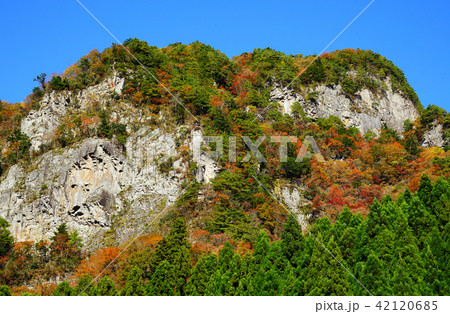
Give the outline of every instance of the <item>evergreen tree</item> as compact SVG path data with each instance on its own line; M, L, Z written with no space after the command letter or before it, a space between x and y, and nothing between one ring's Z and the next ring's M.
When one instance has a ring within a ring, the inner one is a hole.
M5 285L0 285L0 296L11 296L11 293L9 287Z
M445 291L444 295L449 295L450 293L450 223L447 223L443 231L442 237L443 241L443 253L440 262L439 262L441 269L443 269L445 281Z
M226 242L219 255L218 264L219 270L222 272L226 272L229 268L231 264L232 259L234 255L233 247L232 246L230 242Z
M192 274L186 286L186 295L195 296L200 296L205 295L207 286L212 276L215 272L217 267L217 257L213 254L206 256L201 256L197 263L192 271Z
M54 296L73 296L75 295L74 290L67 281L63 281L63 282L59 284L52 294Z
M403 207L408 219L408 223L414 233L421 244L422 244L425 239L427 235L437 224L435 217L427 210L421 201L417 196L413 196L413 197L409 204L408 204Z
M388 279L387 264L381 260L372 252L368 257L366 262L361 262L361 270L357 273L360 281L372 294L380 296L385 295L389 295L392 293L390 288L390 284ZM358 283L353 283L354 289L356 295L367 295L367 291Z
M275 242L269 245L267 236L265 233L261 233L259 240L255 247L249 271L248 278L253 289L252 294L255 295L262 295L266 296L279 294L282 286L284 277L288 275L286 272L287 270L288 263L282 252L281 242ZM289 268L292 272L292 267Z
M14 246L14 239L11 235L10 231L7 229L10 225L9 224L4 218L0 217L0 258L8 254Z
M89 296L94 295L95 285L92 280L93 280L92 276L88 274L86 274L80 278L74 290L74 295L78 296L80 294Z
M224 291L228 291L230 290L228 286L229 286L227 282L225 277L219 269L211 276L211 277L206 287L205 295L210 296L227 296Z
M370 207L370 211L367 216L365 224L366 228L366 233L370 238L374 238L378 234L384 229L387 228L388 223L388 219L386 211L386 207L375 199L373 203Z
M297 267L296 263L298 258L302 251L302 246L303 236L302 232L301 227L296 219L291 215L289 215L285 224L283 233L281 235L281 240L282 252L285 257L289 260L294 267Z
M59 225L52 238L50 239L54 241L58 236L68 236L68 232L66 223L63 223Z
M270 248L269 239L268 235L263 231L261 230L258 236L258 237L253 253L253 257L250 269L250 271L254 271L256 272L260 269L264 267L264 264L266 260L266 258Z
M296 277L294 271L294 269L288 261L287 264L285 271L285 276L284 276L279 295L286 296L298 296L303 294L303 289L299 290L297 286L296 285Z
M441 295L445 295L445 290L444 273L441 269L438 259L434 256L431 250L429 245L427 245L422 252L423 270L423 275L424 283L420 287L420 295L434 295L436 296Z
M433 186L430 197L431 201L432 212L435 216L441 230L443 229L446 224L450 221L450 184L445 178L441 177L436 180Z
M433 187L430 178L424 173L421 178L417 192L418 198L422 201L425 206L427 210L431 211L431 205L432 203L431 194Z
M391 285L394 295L416 295L420 292L417 287L421 285L422 281L421 270L423 267L417 244L417 240L409 227L406 216L401 212L398 216L395 225L395 231L394 248L392 252L393 258L389 268L392 272L392 280ZM408 285L408 287L402 287L402 281L404 285ZM395 283L396 279L400 280L396 283Z
M348 273L340 264L336 259L337 259L342 263L344 263L341 253L333 237L331 237L327 245L329 251L336 257L334 259L328 252L324 250L322 246L318 245L312 256L305 285L306 293L310 295L339 296L346 295L349 291ZM317 239L323 243L323 239Z
M168 263L170 271L173 275L175 293L178 295L183 295L186 283L191 271L190 257L190 253L189 251L190 245L187 240L187 230L185 221L181 218L177 218L173 223L169 234L159 242L154 254L151 267L155 273L159 265L164 261ZM160 271L166 270L166 264Z
M339 234L334 235L337 240L338 246L339 246L342 254L343 259L345 260L347 265L351 268L356 264L356 258L355 254L356 248L356 244L357 230L352 227L347 227Z
M122 289L120 294L123 296L141 296L146 295L146 291L145 286L143 282L143 275L144 275L143 271L139 268L135 266L128 273L126 283L124 288Z
M392 278L390 284L392 288L393 295L398 296L412 296L419 295L419 291L418 288L421 284L421 280L419 281L415 281L415 276L411 273L407 264L408 264L404 259L400 257L393 266L394 270Z
M448 255L450 248L443 237L445 234L445 232L441 233L437 227L434 227L431 232L427 236L427 238L425 242L425 246L431 250L431 253L437 261L440 269L444 269L447 264L448 259Z
M180 291L177 288L177 284L175 276L173 272L173 268L168 261L164 260L159 264L151 278L147 286L147 295L154 296L175 296L180 295Z
M83 245L82 239L79 235L79 234L77 230L74 230L68 237L68 244L73 250L78 251L82 249Z
M242 260L239 254L235 254L230 243L228 241L224 246L219 255L218 270L213 275L208 283L206 290L206 295L235 295L241 280L245 275L245 273Z
M114 283L108 276L104 276L98 283L96 289L95 287L94 295L97 296L117 296L118 292L116 287Z

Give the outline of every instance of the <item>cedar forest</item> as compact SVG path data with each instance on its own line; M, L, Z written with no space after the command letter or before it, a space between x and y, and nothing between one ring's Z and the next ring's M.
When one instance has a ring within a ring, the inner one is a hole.
M169 115L171 125L190 125L195 128L202 128L205 135L247 135L254 141L260 136L297 136L299 145L289 144L287 161L279 162L278 143L263 143L259 149L267 162L261 163L254 158L247 162L242 160L247 153L243 141L237 138L237 162L231 163L224 157L217 160L222 170L210 184L193 182L160 221L156 232L142 235L121 253L128 243L120 244L110 240L96 251L84 250L80 235L63 224L58 227L51 239L37 242L16 242L8 229L9 223L0 216L0 295L261 295L448 295L450 291L450 180L450 147L422 147L424 133L436 123L442 124L444 140L450 139L450 114L433 104L424 108L400 69L384 57L371 51L347 49L321 55L309 66L316 56L286 55L268 48L255 50L230 59L210 46L197 42L187 45L176 43L164 48L157 48L137 39L129 39L123 44L139 61L130 56L123 46L113 45L102 52L93 50L61 74L40 74L35 79L40 85L21 103L0 102L0 145L3 149L0 161L0 176L5 174L11 165L30 163L47 151L66 147L93 136L111 139L118 147L123 147L128 135L127 127L111 118L108 109L92 104L91 111L71 116L58 128L51 142L32 152L30 138L20 131L20 122L31 109L37 109L44 93L75 91L97 84L114 72L126 78L122 94L113 95L109 106L120 106L123 101L142 109L158 123L158 115ZM340 84L347 97L353 99L359 90L366 88L375 93L383 93L388 85L413 102L421 115L416 121L405 121L403 135L385 126L378 135L369 131L363 135L356 127L347 128L337 117L309 120L299 103L294 105L292 115L282 114L279 103L269 103L270 87L275 83L287 85L298 76L291 87L308 101L315 101L316 94L309 91L315 86ZM273 190L282 183L304 186L308 205L301 209L310 217L307 232L262 185ZM295 158L306 136L313 136L326 161L320 163L315 156L296 163ZM167 87L186 107L187 112L154 78ZM195 180L195 164L186 175L187 183ZM180 146L180 158L190 159L188 148ZM159 166L161 171L172 168L173 159ZM54 278L66 278L56 285ZM149 70L151 75L143 69L139 62Z

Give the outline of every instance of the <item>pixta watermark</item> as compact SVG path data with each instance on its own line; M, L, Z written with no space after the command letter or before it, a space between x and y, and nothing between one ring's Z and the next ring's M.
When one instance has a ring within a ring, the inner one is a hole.
M213 144L209 146L214 148L214 150L206 150L205 155L211 158L218 159L227 156L229 162L237 162L237 147L238 137L234 136L210 136L194 135L193 138L193 146L192 144L194 158L200 156L202 149L202 143ZM254 140L247 136L242 136L241 139L247 152L245 156L242 158L241 162L249 162L253 156L260 162L265 162L267 161L260 150L261 145L266 141L273 143L279 143L279 149L278 154L280 162L288 162L288 143L292 143L296 145L299 141L298 137L290 136L270 136L272 137L261 136ZM326 162L316 142L312 136L306 136L302 143L295 160L297 162L301 162L305 159L309 159L314 156L318 162ZM225 153L224 142L228 144L228 148Z

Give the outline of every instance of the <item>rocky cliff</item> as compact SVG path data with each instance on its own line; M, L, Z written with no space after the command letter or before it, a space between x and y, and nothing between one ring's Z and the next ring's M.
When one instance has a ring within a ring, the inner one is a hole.
M155 216L168 206L174 203L182 190L190 162L195 162L197 166L196 180L207 183L214 177L218 170L217 164L198 148L196 155L192 155L193 145L201 145L201 130L190 132L187 126L171 128L166 127L161 114L158 126L140 125L137 131L131 133L123 146L109 140L97 138L86 139L70 147L53 150L42 155L30 165L16 164L0 179L0 217L6 218L11 224L10 228L17 241L37 241L50 238L58 225L65 222L70 230L78 230L88 248L110 243L121 243L137 233ZM69 113L87 110L94 104L104 106L111 100L114 93L120 93L124 82L123 78L114 76L97 85L90 87L76 94L68 92L52 92L45 95L41 101L39 109L31 111L27 117L22 121L21 130L30 137L33 150L38 150L41 145L51 142L57 129ZM129 125L133 122L148 122L148 116L123 102L111 110L118 120ZM180 146L191 147L190 151L180 150ZM168 167L160 167L165 163L169 163Z
M343 92L342 87L338 84L334 86L319 85L314 88L310 88L306 90L305 94L311 97L305 97L288 88L276 84L271 91L271 101L281 103L284 113L291 114L294 103L297 102L301 105L307 117L315 120L319 118L326 118L332 116L340 118L347 127L357 127L363 133L370 130L378 134L384 124L400 133L403 133L403 125L405 120L415 121L419 117L419 113L414 104L400 93L392 90L391 85L388 81L385 83L386 89L380 91L376 94L367 89L363 89L357 92L354 97L350 96Z
M22 120L21 126L21 130L31 138L32 150L38 150L41 145L47 143L52 140L55 132L58 127L62 122L65 115L72 111L85 111L94 104L104 106L114 93L120 94L122 90L124 82L124 78L120 78L115 74L98 85L89 87L75 94L70 91L56 92L46 93L40 103L39 109L35 110L31 110L27 117Z
M120 224L120 232L109 235L121 242L144 226L143 219L148 220L160 211L166 205L174 202L180 191L186 166L180 158L175 162L172 170L163 174L158 168L158 163L170 157L176 157L178 153L175 147L174 137L170 134L163 134L158 130L143 130L127 141L125 151L118 150L111 142L100 139L89 139L75 146L59 152L50 152L43 155L29 168L17 165L12 167L0 184L0 215L6 218L12 224L11 228L18 241L48 239L59 224L65 221L70 229L77 229L86 243L100 240L106 231L114 233Z

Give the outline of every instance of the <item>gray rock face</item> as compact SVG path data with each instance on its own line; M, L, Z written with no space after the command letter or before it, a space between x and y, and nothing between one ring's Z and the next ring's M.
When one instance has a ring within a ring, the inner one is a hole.
M207 156L205 152L201 150L202 143L204 143L202 136L202 130L196 130L192 132L191 150L193 151L193 161L197 163L196 180L199 182L210 183L212 179L216 176L220 169L215 161L211 158Z
M270 99L271 102L278 102L282 107L282 112L288 114L292 114L292 108L295 102L300 102L303 106L305 103L305 99L299 94L288 88L282 86L281 84L275 83L271 90Z
M157 165L169 158L177 158L178 152L175 142L176 133L165 133L159 129L152 130L143 128L128 138L124 154L110 142L102 139L89 139L74 147L66 149L59 153L51 152L44 154L28 169L16 165L10 168L6 176L0 183L0 215L12 223L10 228L17 241L49 239L57 226L65 221L71 231L77 229L88 247L98 245L97 241L105 237L105 232L113 233L114 241L123 242L133 235L167 206L173 203L179 195L187 166L181 159L174 163L173 169L163 173Z
M280 185L275 188L274 192L277 196L297 218L303 230L308 224L308 219L310 215L304 213L301 209L302 207L307 206L312 203L303 197L304 188L293 185Z
M425 132L424 135L424 139L422 145L424 147L444 147L445 143L442 132L443 128L441 124L439 124L435 123L432 128Z
M28 135L31 141L31 150L35 151L39 149L40 145L51 141L54 133L61 122L61 118L66 114L71 96L70 92L63 91L58 93L53 92L49 94L45 94L43 98L40 102L40 108L37 110L31 110L27 117L24 118L21 123L21 131Z
M66 91L46 93L40 103L40 108L37 110L31 110L27 117L24 118L21 123L21 130L30 137L32 146L31 148L34 152L39 149L40 145L48 143L52 140L55 132L62 121L62 119L67 113L69 109L76 110L83 110L95 103L104 104L107 100L114 92L120 95L124 83L124 79L114 75L97 85L89 87L75 94L69 91Z
M413 121L417 119L419 114L413 103L389 87L379 95L375 95L370 91L366 89L359 91L354 99L350 99L342 90L340 84L333 87L322 85L317 86L314 90L309 90L306 92L315 92L314 100L307 101L299 94L276 85L272 90L270 101L282 103L283 108L283 112L290 114L292 111L292 106L294 102L298 101L304 109L306 116L314 120L318 118L326 118L331 116L335 116L341 119L347 127L358 127L363 134L369 130L378 134L384 123L385 125L399 132L403 132L403 124L406 119ZM388 81L387 86L391 86Z
M117 105L108 107L112 118L126 125L131 134L123 148L116 147L111 141L95 138L85 140L71 147L51 151L42 155L32 165L12 166L0 182L0 216L10 221L12 234L19 241L37 241L50 238L60 223L66 223L69 229L78 231L88 248L117 243L123 243L136 234L159 213L175 202L182 190L181 186L189 169L190 157L180 151L179 146L192 147L202 142L201 131L190 132L183 127L167 127L164 114L157 117L147 114L144 109L136 107L122 100ZM54 141L55 132L69 114L89 111L94 105L106 108L115 93L120 94L124 83L124 78L113 76L95 86L91 86L75 94L68 91L45 93L38 110L32 110L22 122L20 129L30 137L33 150L38 150L41 145ZM200 150L192 159L198 166L196 181L208 183L219 170L216 162ZM134 133L130 126L141 126ZM147 125L160 125L151 128Z

